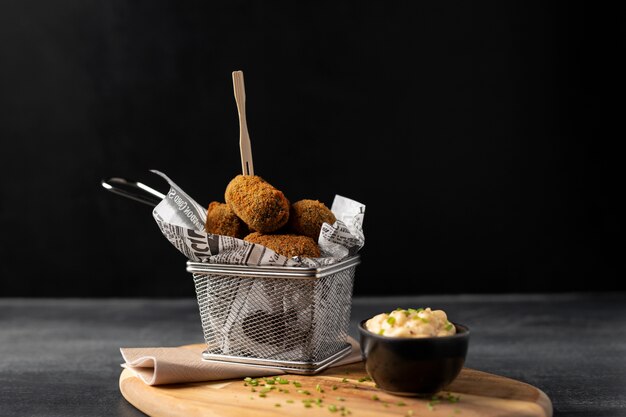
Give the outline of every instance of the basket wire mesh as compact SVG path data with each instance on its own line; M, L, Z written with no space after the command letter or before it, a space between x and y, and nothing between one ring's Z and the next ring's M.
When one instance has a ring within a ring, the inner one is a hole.
M316 268L256 268L252 271L246 266L230 266L226 272L214 266L189 262L187 270L193 273L203 332L207 347L204 359L224 360L262 366L270 365L289 370L300 370L304 373L313 373L350 352L347 336L350 315L353 283L358 257L352 257L330 267Z

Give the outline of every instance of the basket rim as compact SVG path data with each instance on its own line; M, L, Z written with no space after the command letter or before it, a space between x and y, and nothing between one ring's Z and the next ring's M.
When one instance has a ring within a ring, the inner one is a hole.
M334 264L318 267L275 266L258 266L246 265L224 264L215 264L200 262L187 261L187 272L198 274L217 274L230 276L247 277L260 277L279 278L302 279L317 279L349 268L360 264L360 256L357 254Z

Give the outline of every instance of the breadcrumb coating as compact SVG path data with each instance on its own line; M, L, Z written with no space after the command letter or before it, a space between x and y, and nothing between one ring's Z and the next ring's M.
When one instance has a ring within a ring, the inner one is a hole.
M214 234L243 238L243 237L250 232L244 222L236 216L236 215L227 204L214 201L209 204L205 226L206 232Z
M319 237L320 231L323 223L328 223L331 225L335 223L336 218L327 206L317 200L303 199L292 204L287 227L289 231L299 235L305 235L317 242Z
M316 242L310 237L290 234L278 234L272 235L255 232L248 235L243 240L262 245L274 251L279 254L289 257L299 256L304 257L320 257L320 250Z
M231 180L226 189L225 196L226 202L237 216L246 223L251 230L265 233L269 233L275 231L287 223L289 216L289 202L283 193L258 176L250 176L238 175Z

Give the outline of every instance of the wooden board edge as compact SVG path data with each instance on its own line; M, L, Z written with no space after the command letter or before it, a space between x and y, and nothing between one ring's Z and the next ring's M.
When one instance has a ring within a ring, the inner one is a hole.
M545 392L538 388L533 386L539 393L539 397L537 401L537 402L544 410L546 414L546 417L552 417L553 415L553 407L552 403L550 399Z
M119 388L122 395L131 405L149 416L156 417L166 417L165 415L161 414L158 406L150 400L154 397L150 397L144 402L136 401L136 398L140 398L140 396L132 394L140 390L141 386L136 384L139 383L144 385L146 384L137 377L129 369L124 369L120 375L119 384Z
M522 384L528 386L537 392L536 404L544 410L545 417L552 417L554 413L554 410L552 406L552 401L548 395L540 389L533 385L523 381L506 376L498 375L483 371L471 368L463 368L468 370L477 374L481 374L487 376L497 376L498 378L507 379L512 382L516 384Z

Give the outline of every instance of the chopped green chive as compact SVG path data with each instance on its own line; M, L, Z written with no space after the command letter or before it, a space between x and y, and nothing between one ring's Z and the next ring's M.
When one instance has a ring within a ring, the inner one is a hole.
M379 401L380 400L378 396L374 394L372 397L372 400L377 401Z
M277 403L273 406L277 407L281 407L281 404Z
M332 386L332 390L337 390L338 388L338 386L334 385Z
M332 404L328 406L328 408L330 412L334 412L338 411L338 407L337 409L336 405Z
M380 329L378 333L379 335L383 335L384 333L384 329Z
M449 323L445 326L445 330L447 331L450 331L453 327L452 323L448 322Z
M253 379L251 377L247 377L245 378L244 379L245 382L249 382Z
M423 323L429 323L428 319L422 318L420 318Z
M427 404L428 409L431 411L435 410L434 409L434 406L440 403L441 402L438 398L440 397L434 396L433 396L431 400Z
M256 392L256 389L255 388L251 388L251 392Z
M343 378L342 381L343 383L347 383L348 381L348 379L347 378Z
M297 392L302 394L309 395L310 395L310 392L307 390L298 389Z
M369 377L361 377L363 378L359 378L358 381L359 382L371 381L371 378Z
M400 401L395 404L398 406L406 406L406 404L404 402Z
M265 393L261 393L260 392L259 397L265 398L267 395Z
M321 392L319 393L324 393L324 391L321 387L320 384L317 384L316 387L316 391Z
M455 396L450 393L448 393L446 399L449 403L455 403L459 402L460 398L460 396Z
M297 382L298 381L293 381L293 385L299 388L302 386L301 383Z
M394 325L396 320L395 317L391 316L387 318L387 323L393 326Z

